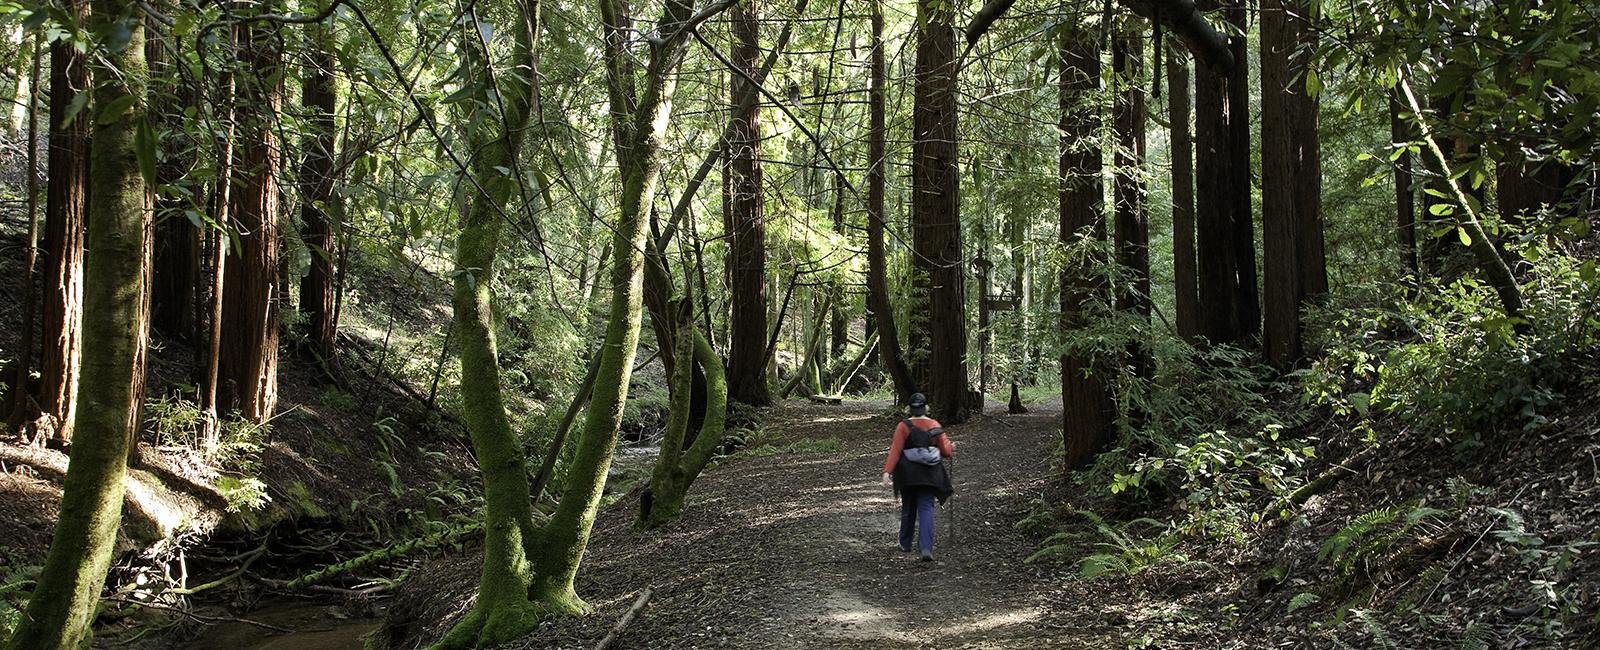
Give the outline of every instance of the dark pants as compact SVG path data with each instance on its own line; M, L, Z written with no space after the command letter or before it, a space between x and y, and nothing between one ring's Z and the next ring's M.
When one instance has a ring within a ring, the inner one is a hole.
M901 548L911 548L913 533L918 531L918 549L924 553L932 553L934 542L934 516L936 500L934 490L926 487L903 487L900 491L902 501L899 540Z

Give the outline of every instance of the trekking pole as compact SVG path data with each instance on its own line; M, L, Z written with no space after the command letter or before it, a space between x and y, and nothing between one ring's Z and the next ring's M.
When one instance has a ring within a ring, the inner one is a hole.
M947 501L947 508L949 516L950 545L954 547L956 540L956 520L954 504L954 494ZM948 466L947 471L953 490L955 481L953 469L954 463L953 456L947 459Z

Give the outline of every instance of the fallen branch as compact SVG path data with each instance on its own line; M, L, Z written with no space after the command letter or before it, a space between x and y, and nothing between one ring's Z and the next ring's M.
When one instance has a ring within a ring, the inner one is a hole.
M653 595L653 588L646 587L632 605L623 615L607 635L595 646L593 650L606 650L618 639L620 635L635 619L646 606Z
M156 610L172 612L202 623L211 624L226 622L232 622L245 624L285 634L295 634L296 630L249 619L224 616L208 616L197 614L182 608L121 598L105 598L104 601L133 605Z

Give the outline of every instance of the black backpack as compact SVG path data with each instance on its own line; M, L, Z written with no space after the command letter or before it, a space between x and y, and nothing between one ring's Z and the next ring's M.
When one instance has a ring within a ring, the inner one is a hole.
M944 432L941 427L935 427L929 430L925 430L913 423L909 418L903 421L908 430L908 434L903 447L903 455L908 461L920 463L927 465L937 465L942 461L940 452L933 443L934 438Z

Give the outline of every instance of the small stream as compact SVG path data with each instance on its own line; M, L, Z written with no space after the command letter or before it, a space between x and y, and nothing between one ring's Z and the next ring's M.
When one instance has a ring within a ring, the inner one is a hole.
M263 600L253 611L238 617L293 631L280 632L239 621L224 621L208 627L199 636L177 647L192 650L336 650L358 649L364 646L365 636L378 628L381 623L381 615L370 617L351 617L341 606L296 599Z

